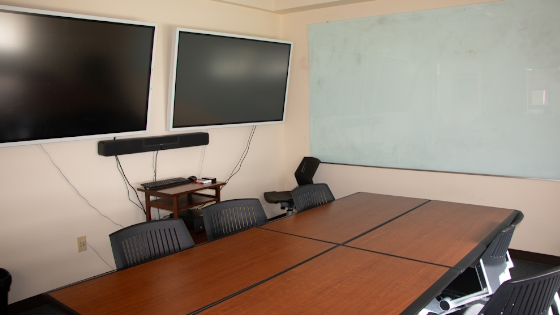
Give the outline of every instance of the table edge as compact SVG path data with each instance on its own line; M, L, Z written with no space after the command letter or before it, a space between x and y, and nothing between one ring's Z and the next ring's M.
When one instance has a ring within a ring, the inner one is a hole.
M57 308L68 314L77 315L81 314L70 307L58 300L49 293L54 292L54 291L55 290L40 294L48 301L48 303L53 305Z
M509 226L521 211L513 209L511 214L486 237L476 246L460 261L453 267L444 266L450 269L428 289L402 312L401 315L416 315L438 295L443 290L440 288L445 288L459 275L467 268L477 261L486 250L499 232Z
M461 260L454 266L450 268L458 269L461 273L467 268L473 264L485 251L495 238L498 233L509 226L511 224L518 214L522 213L521 211L513 209L511 214L500 224L490 233Z

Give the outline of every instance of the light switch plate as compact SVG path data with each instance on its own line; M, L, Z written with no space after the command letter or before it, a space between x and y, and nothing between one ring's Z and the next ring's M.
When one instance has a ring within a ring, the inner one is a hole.
M86 251L87 249L86 236L82 236L77 238L78 250L78 252Z

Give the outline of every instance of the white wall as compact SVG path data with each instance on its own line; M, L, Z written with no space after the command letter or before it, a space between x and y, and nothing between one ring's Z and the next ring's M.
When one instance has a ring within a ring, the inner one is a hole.
M516 230L511 244L511 248L560 256L560 235L557 231L557 226L560 219L560 182L442 173L322 164L313 181L328 183L337 198L359 191L432 199L517 209L524 212L525 220ZM378 0L369 2L313 10L284 15L282 21L282 38L294 41L293 64L290 81L287 116L285 127L286 159L286 189L292 189L296 184L293 173L302 157L310 154L309 131L309 77L307 28L309 24L426 9L486 2L477 0Z
M114 268L114 263L108 235L120 228L101 216L81 199L66 182L38 145L0 148L0 258L0 267L7 269L14 276L9 298L10 303L80 280L111 270L93 251L92 246ZM281 30L281 17L274 14L207 0L166 0L154 1L110 0L88 1L56 0L26 0L16 1L0 0L0 4L158 23L159 28L154 76L149 136L165 134L166 111L172 30L175 26L279 39ZM145 221L144 213L127 200L125 187L113 157L102 157L97 154L97 140L47 144L43 145L66 176L87 199L104 214L123 226ZM262 198L263 191L282 190L284 182L284 125L257 126L250 150L241 170L222 191L222 199L260 197L269 217L280 214L279 208L267 204ZM241 156L250 132L250 127L210 129L210 143L206 149L202 175L225 180ZM158 161L158 178L198 175L203 147L193 147L159 152ZM121 164L134 187L152 179L152 153L121 156ZM76 237L86 235L90 249L78 254Z

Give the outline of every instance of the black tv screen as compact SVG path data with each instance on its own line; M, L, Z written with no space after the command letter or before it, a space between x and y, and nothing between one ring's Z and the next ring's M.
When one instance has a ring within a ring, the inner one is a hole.
M170 130L178 130L196 127L212 127L283 122L288 82L292 43L266 39L183 29L177 29L175 40L176 54L173 61L168 123Z
M6 7L0 6L0 145L24 144L57 140L81 139L97 135L108 136L147 132L152 64L156 30L156 24L143 23Z

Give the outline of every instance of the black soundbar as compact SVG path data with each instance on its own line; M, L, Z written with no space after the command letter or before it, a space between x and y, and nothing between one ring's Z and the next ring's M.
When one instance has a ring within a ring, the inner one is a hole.
M206 145L209 144L209 137L208 133L199 133L191 133L176 135L150 137L100 141L98 143L98 154L102 156L112 156L137 153L173 149L187 147Z

